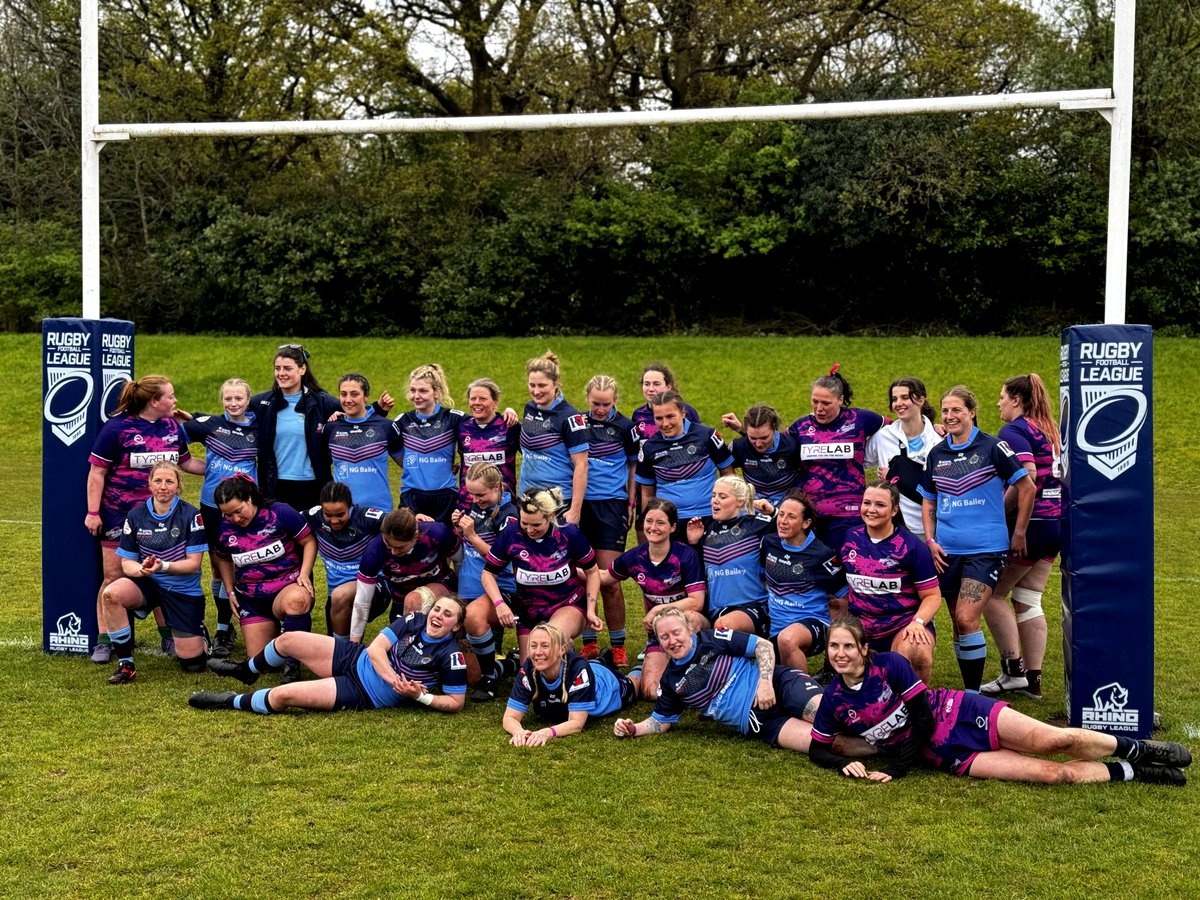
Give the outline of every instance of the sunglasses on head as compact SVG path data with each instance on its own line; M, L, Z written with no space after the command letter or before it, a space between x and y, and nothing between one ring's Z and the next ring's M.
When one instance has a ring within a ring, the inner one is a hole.
M301 344L295 343L286 343L278 346L277 351L293 350L301 353L306 361L310 358L310 354L304 348Z

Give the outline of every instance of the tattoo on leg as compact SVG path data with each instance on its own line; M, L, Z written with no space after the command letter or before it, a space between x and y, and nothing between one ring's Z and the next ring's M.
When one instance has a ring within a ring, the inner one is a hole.
M806 702L802 712L802 718L807 721L811 722L815 719L815 715L820 703L822 695L815 695Z
M964 579L962 582L958 599L974 604L982 603L990 597L990 589L982 582L972 579Z

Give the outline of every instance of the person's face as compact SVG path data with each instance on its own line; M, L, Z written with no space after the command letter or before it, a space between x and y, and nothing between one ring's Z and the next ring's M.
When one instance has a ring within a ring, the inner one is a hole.
M414 409L423 414L431 413L436 405L436 398L433 386L424 379L413 379L409 385L407 397L413 405Z
M169 504L180 492L180 486L178 478L175 472L169 469L157 469L150 478L149 486L152 497L161 504Z
M693 643L693 636L685 620L673 616L669 616L659 621L655 629L660 645L664 651L673 659L678 660L683 659L691 651Z
M655 395L673 389L673 385L667 382L665 375L661 371L649 370L643 375L642 382L642 389L645 399L649 403Z
M283 393L288 394L296 393L301 389L302 379L307 367L297 363L289 357L280 356L275 358L274 367L275 380L277 385Z
M805 509L802 504L794 500L784 500L778 507L776 515L776 526L779 537L795 547L806 538L811 524L811 519L805 517Z
M538 540L544 537L550 529L550 520L543 512L529 512L522 508L520 515L520 526L523 532L531 539Z
M530 372L527 379L527 385L530 396L536 405L544 407L550 405L555 399L557 395L557 384L546 374L539 372Z
M741 511L741 502L731 489L725 485L718 483L713 486L710 503L714 520L724 521L735 518Z
M955 395L948 395L942 401L941 416L943 424L949 434L960 442L969 436L974 424L974 418L963 399Z
M886 489L869 487L865 490L860 505L860 516L868 529L885 530L891 527L896 510L893 504L891 495Z
M746 430L746 437L753 448L760 453L767 452L773 446L776 436L775 430L769 426L748 426Z
M224 411L232 419L237 420L244 416L249 404L249 392L242 386L232 386L223 389L221 399Z
M529 656L536 670L544 675L555 675L563 659L563 649L558 647L547 633L539 630L531 633L528 645Z
M605 421L611 414L616 401L615 390L594 390L588 393L588 400L591 417L598 421Z
M830 424L840 413L842 408L842 399L826 388L817 387L812 389L811 398L811 405L814 418L822 425Z
M835 671L842 676L849 675L855 678L861 677L865 670L866 648L858 644L853 634L845 628L834 628L829 632L826 651L827 657Z
M430 609L426 621L426 631L431 638L440 639L452 633L459 626L459 608L455 602L447 598L439 598Z
M1000 393L999 400L997 405L1001 419L1005 422L1011 422L1023 414L1023 407L1019 399L1011 396L1002 388Z
M465 483L467 492L476 506L482 509L487 509L495 505L499 502L503 485L489 488L484 481L467 479Z
M384 545L390 554L396 557L403 557L409 554L415 546L416 542L416 538L408 540L400 540L384 535L382 537Z
M348 418L360 418L364 415L367 397L362 386L358 381L343 381L339 386L339 397L343 411Z
M497 402L486 388L476 387L471 390L468 395L468 407L471 414L476 421L486 424L492 421L495 417L497 409Z
M906 420L920 417L923 398L912 396L908 387L904 386L895 386L891 392L891 407L899 419Z
M241 500L235 499L219 505L219 509L226 520L239 527L247 527L259 510L250 500Z
M683 432L683 413L675 404L669 403L653 407L654 420L660 432L667 438L674 438L680 436Z
M644 519L644 532L650 544L662 544L668 542L675 529L671 524L666 513L660 509L653 509L646 513Z
M176 400L173 384L167 383L159 395L147 404L146 409L155 418L162 418L171 416L175 412Z
M350 508L346 503L340 502L328 502L322 504L322 511L325 521L333 531L340 531L345 528L349 520Z

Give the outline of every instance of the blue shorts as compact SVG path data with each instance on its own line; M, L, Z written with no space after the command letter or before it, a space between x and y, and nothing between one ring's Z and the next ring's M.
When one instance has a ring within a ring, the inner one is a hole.
M997 584L1004 567L1004 554L998 553L947 555L947 569L938 576L939 586L948 605L952 606L957 602L963 581L969 579L981 582L990 589Z
M790 718L802 719L807 707L823 694L823 688L808 674L787 666L776 666L773 675L773 685L776 696L776 703L768 710L750 709L746 736L756 738L774 746L778 746L778 736L786 723Z
M969 775L971 766L979 753L999 750L1000 744L996 723L1000 713L1007 703L978 694L942 688L929 690L929 703L935 722L935 731L928 747L921 751L925 761L941 771L960 776Z
M454 489L448 489L429 491L414 489L401 490L399 506L428 516L436 521L449 526L451 522L451 517L458 504L458 491Z
M143 604L141 609L147 612L162 607L167 624L173 631L185 636L201 636L206 634L204 622L205 598L203 594L193 596L161 588L150 576L127 579L138 588L143 598Z
M796 624L807 630L810 636L810 645L805 652L806 656L820 655L825 650L829 626L821 620L810 617L806 617L785 627L784 631ZM779 647L778 643L779 633L770 638L778 653Z
M228 552L221 548L217 539L224 518L217 507L201 504L199 508L206 535L209 541L210 552L214 552L226 559L230 558Z
M868 637L867 642L868 648L875 652L888 652L893 650L892 646L896 636L910 624L915 617L915 613L897 629L887 634L874 637ZM924 624L925 629L929 632L932 638L936 641L936 628L934 623L931 621Z
M1036 519L1029 522L1026 535L1027 543L1027 552L1025 557L1007 556L1006 565L1018 565L1031 566L1040 559L1051 563L1061 552L1061 529L1059 520Z
M741 605L728 605L716 611L711 615L710 620L714 628L718 627L716 623L723 616L730 613L741 612L750 618L754 628L753 634L761 638L769 638L771 630L769 608L769 602L765 600Z
M626 499L619 498L603 500L583 500L579 527L594 549L624 552L629 527L626 519L628 504Z
M333 711L354 710L367 710L377 708L365 690L357 674L357 666L359 658L365 651L364 645L342 640L336 640L330 672L337 688Z

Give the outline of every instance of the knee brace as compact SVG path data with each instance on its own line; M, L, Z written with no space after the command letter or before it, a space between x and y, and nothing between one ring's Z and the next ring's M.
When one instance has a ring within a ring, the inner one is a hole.
M421 611L427 613L436 601L437 597L433 591L427 586L422 586L412 591L421 599Z
M181 670L186 673L200 673L205 671L208 657L208 653L202 653L197 656L186 658L179 657L178 662Z
M1016 620L1018 624L1024 622L1044 616L1042 605L1042 592L1016 586L1012 591L1011 597L1014 602L1026 606L1026 611L1016 611Z

